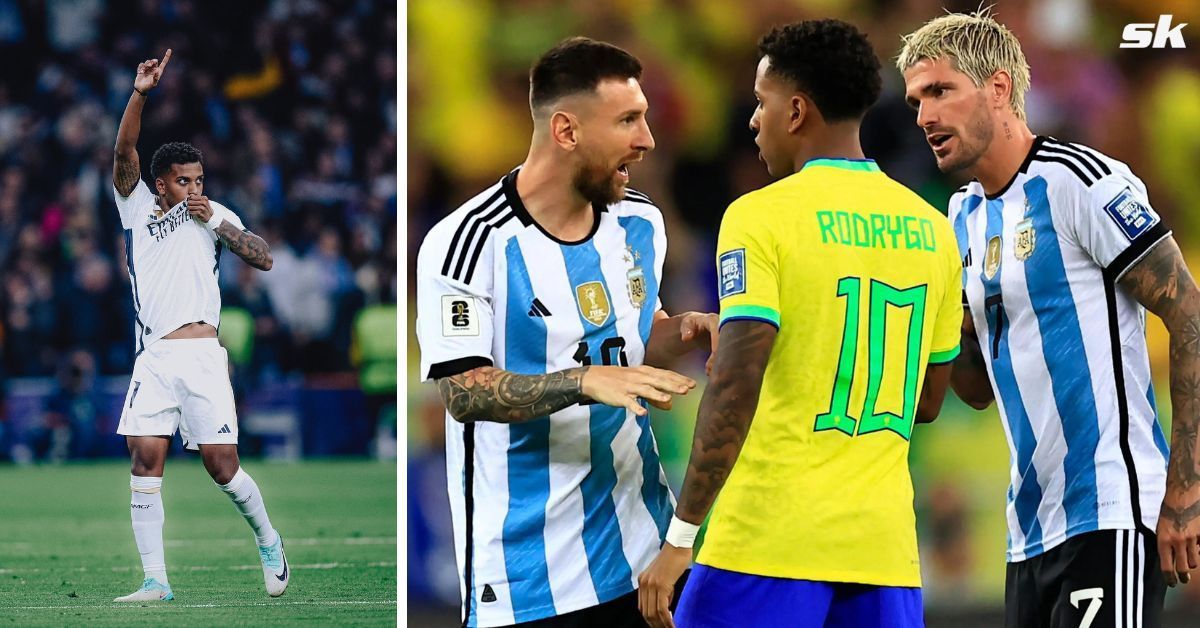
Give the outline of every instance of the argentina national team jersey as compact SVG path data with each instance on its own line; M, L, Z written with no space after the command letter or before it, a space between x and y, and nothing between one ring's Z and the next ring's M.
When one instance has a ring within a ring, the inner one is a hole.
M635 590L636 578L658 551L674 508L648 419L621 408L592 404L571 406L543 418L512 425L484 421L462 424L446 415L447 465L465 622L470 626L499 626L559 615L608 601ZM579 243L560 242L542 230L530 217L516 192L516 170L445 218L427 234L418 257L418 332L423 380L437 379L487 365L521 374L542 374L585 365L641 365L658 301L666 242L661 213L645 196L630 189L626 199L597 212L593 233Z
M951 198L950 211L964 265L964 297L969 305L1010 446L1011 476L1007 510L1009 562L1020 561L1041 554L1075 535L1101 529L1155 529L1165 486L1167 444L1157 418L1145 337L1145 310L1117 283L1123 273L1170 233L1149 204L1144 184L1124 164L1083 146L1038 136L1024 164L1005 190L988 197L974 180Z

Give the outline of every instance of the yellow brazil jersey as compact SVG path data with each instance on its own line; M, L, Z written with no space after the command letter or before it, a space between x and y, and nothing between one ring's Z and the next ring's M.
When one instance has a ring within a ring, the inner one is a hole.
M758 405L743 449L714 508L697 562L721 569L773 577L892 586L920 587L912 485L907 461L909 442L927 363L945 363L957 356L962 318L961 264L953 231L947 219L912 192L883 174L872 160L821 159L809 161L801 171L735 201L724 215L718 242L718 274L722 322L746 319L768 322L779 329L765 374Z

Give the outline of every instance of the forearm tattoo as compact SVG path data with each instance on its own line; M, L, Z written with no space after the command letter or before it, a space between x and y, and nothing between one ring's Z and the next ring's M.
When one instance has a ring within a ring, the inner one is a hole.
M702 398L697 418L692 449L676 513L684 521L699 522L706 517L733 468L747 436L757 405L763 377L777 331L772 325L749 321L733 321L723 327L712 378Z
M228 221L224 221L214 230L218 237L228 246L229 250L241 258L252 267L265 271L270 269L273 263L269 247L262 238L248 231L243 231L238 229Z
M116 157L114 167L114 186L121 195L125 197L129 196L135 188L140 176L140 162L138 157L135 152L132 157L123 157L119 155Z
M1153 247L1148 255L1131 268L1120 280L1120 285L1147 308L1162 319L1170 334L1170 389L1173 409L1172 416L1173 425L1167 479L1168 488L1185 491L1200 485L1200 470L1197 463L1197 449L1200 444L1200 293L1173 238L1168 238ZM1200 501L1177 508L1163 506L1163 514L1180 530L1200 514Z
M490 421L502 423L517 423L544 416L585 400L582 390L582 380L589 367L574 368L541 375L522 375L491 367L480 367L460 374L438 379L437 386L440 396L451 415L458 421Z

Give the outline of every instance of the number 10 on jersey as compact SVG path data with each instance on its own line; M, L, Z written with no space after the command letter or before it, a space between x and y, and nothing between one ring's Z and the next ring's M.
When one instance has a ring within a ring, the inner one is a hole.
M920 359L927 286L922 285L904 289L898 289L876 280L870 280L867 334L867 386L864 406L859 414L861 422L849 410L851 388L855 384L856 358L858 354L862 281L860 277L844 277L838 281L837 296L846 298L846 314L835 379L829 410L816 416L814 431L837 430L852 436L890 429L907 440L910 436L916 411ZM904 346L903 415L897 415L891 412L877 412L877 404L883 377L889 306L893 308L911 308Z

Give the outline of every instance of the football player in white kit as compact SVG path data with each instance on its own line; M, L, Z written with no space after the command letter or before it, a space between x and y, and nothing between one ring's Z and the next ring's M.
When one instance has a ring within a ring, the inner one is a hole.
M266 242L246 229L233 211L203 196L204 173L201 153L189 144L175 142L163 145L154 154L151 167L156 192L144 183L136 147L143 107L173 54L169 48L161 59L150 59L138 65L133 90L117 131L113 180L116 203L125 235L127 258L135 305L136 358L117 433L125 435L131 457L131 521L146 577L138 591L113 601L129 602L175 599L166 575L162 533L164 519L161 492L164 464L172 436L178 430L186 448L199 451L207 472L252 527L259 549L268 595L283 595L290 577L281 539L270 523L260 491L252 478L240 467L237 451L238 427L225 350L217 343L220 297L217 279L221 249L227 247L257 270L270 270L273 261Z
M1006 511L1009 531L1005 626L1159 627L1166 587L1188 582L1200 561L1200 293L1174 238L1150 203L1146 185L1123 163L1089 147L1033 134L1025 117L1024 96L1031 83L1029 67L1016 36L984 10L974 14L942 14L908 36L896 63L906 80L906 98L914 109L941 171L966 173L973 179L951 197L949 211L963 263L964 318L960 356L954 361L952 385L961 398L979 410L996 401L1010 446L1011 480ZM1160 317L1170 336L1170 391L1174 431L1169 444L1159 423L1145 335L1146 310Z

